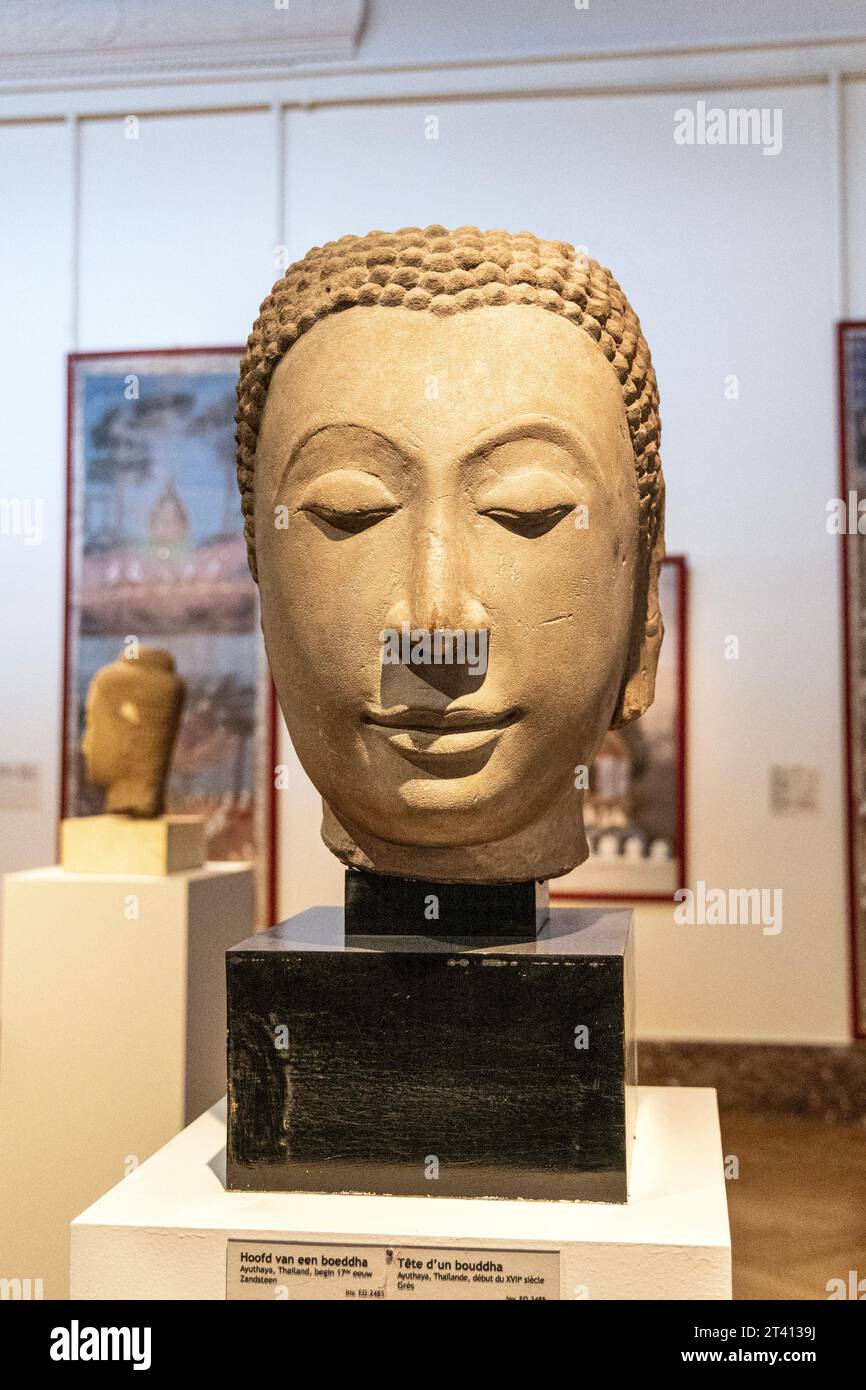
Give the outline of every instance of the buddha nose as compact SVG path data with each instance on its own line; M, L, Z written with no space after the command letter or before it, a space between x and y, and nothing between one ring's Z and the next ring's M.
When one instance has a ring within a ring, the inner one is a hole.
M392 608L387 621L389 626L403 632L407 624L411 634L430 634L430 643L425 647L423 641L412 641L413 658L409 664L413 673L428 685L453 699L478 689L486 676L489 647L489 617L475 590L470 537L461 533L459 522L441 514L427 524L411 554L404 589Z

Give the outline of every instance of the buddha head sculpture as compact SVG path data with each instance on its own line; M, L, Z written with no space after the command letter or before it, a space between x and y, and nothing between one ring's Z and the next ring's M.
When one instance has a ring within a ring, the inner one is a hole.
M174 661L167 651L140 646L136 655L120 655L114 662L98 670L91 681L86 702L86 725L81 747L90 781L106 789L105 812L152 818L163 813L165 786L185 696L185 686L176 674Z
M609 729L639 716L651 703L662 632L657 582L664 547L657 383L638 319L610 272L564 243L502 232L435 227L347 237L311 251L287 271L263 304L243 358L238 389L238 473L251 569L260 586L263 634L282 710L301 763L324 799L323 838L343 863L385 874L457 882L521 881L562 875L588 856L582 816L586 772Z

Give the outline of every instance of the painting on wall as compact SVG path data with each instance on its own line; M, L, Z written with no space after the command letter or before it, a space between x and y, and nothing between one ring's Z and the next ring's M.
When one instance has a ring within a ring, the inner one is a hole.
M839 325L838 354L840 406L840 496L828 508L828 529L841 535L843 612L843 643L845 670L846 762L849 892L851 922L852 1008L855 1036L866 1037L866 322L847 322Z
M87 779L80 752L86 692L93 674L133 641L170 650L188 690L167 791L167 811L205 816L209 859L251 861L257 866L258 921L271 923L274 897L273 868L275 706L259 628L258 594L248 570L235 475L234 448L235 387L240 348L71 355L69 363L68 471L65 656L61 816L100 813L103 795Z
M615 899L619 901L672 901L675 891L686 883L685 846L685 714L687 566L683 556L668 556L661 569L660 600L665 627L653 705L639 720L609 732L589 773L584 815L591 856L583 865L550 884L552 900Z

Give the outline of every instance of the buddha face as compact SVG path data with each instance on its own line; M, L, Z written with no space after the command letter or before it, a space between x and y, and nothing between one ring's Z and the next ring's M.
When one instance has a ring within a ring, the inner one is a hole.
M328 317L304 334L279 364L270 383L256 456L255 520L263 631L282 709L302 765L349 835L405 846L481 846L517 835L573 794L576 768L591 763L608 727L627 671L641 566L635 467L620 387L612 368L585 333L534 305L486 306L446 318L401 308L357 307ZM438 661L413 640L445 630L466 635L465 647L440 648Z
M113 778L115 767L112 746L113 739L107 733L112 720L111 709L97 682L93 682L88 690L85 708L85 729L81 744L81 749L88 777L96 786L106 787Z

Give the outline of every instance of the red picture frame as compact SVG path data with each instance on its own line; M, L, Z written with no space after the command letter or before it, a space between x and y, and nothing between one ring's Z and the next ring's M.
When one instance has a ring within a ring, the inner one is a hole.
M71 353L67 355L66 504L64 583L64 630L63 641L59 800L59 820L74 813L67 770L69 766L74 672L73 649L76 603L74 570L77 557L80 487L77 472L77 430L79 422L76 396L78 372L96 363L116 364L119 371L124 362L156 363L161 360L180 364L184 360L225 358L239 364L244 348L234 346L210 346L112 350ZM263 751L258 758L259 774L256 778L255 793L262 798L261 819L263 845L256 858L264 856L264 865L259 864L259 924L269 926L275 921L278 893L277 876L278 868L276 795L274 774L277 742L277 702L273 683L268 674L259 677L263 688L258 700L260 707L260 738ZM237 504L237 532L242 534L239 498Z
M866 1040L866 902L861 902L857 884L866 869L866 858L858 844L860 776L855 766L855 742L858 738L854 707L854 682L859 678L855 663L856 646L852 629L856 618L861 616L856 594L858 557L853 543L861 539L859 533L851 534L849 529L840 539L839 553L842 624L842 692L845 751L844 780L849 939L851 1028L854 1039ZM866 320L845 320L837 323L838 459L839 498L847 512L850 492L857 492L858 502L866 496L866 471L855 463L855 421L861 430L866 420ZM860 369L858 373L854 365L854 345Z

